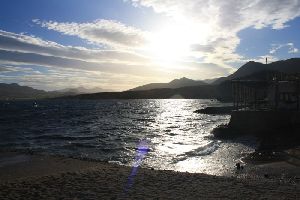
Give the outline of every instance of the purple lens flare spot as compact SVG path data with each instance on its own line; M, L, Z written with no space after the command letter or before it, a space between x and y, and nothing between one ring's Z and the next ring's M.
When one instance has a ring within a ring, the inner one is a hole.
M135 159L134 161L132 170L129 177L128 176L128 181L125 189L125 193L127 193L129 189L130 189L133 184L134 178L136 176L138 169L139 166L141 165L144 158L150 150L148 145L148 141L144 139L140 141L137 148L136 147L136 151L137 149Z

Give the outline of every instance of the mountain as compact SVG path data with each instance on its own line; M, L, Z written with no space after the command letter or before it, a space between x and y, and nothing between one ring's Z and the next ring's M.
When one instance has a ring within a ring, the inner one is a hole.
M227 77L222 77L214 81L213 84L219 84L227 80L238 79L245 78L251 76L259 76L259 74L267 72L279 72L288 74L293 73L300 73L300 58L292 58L290 59L273 62L269 64L264 64L257 62L251 61L240 67L236 72L232 74Z
M221 77L217 79L210 84L214 85L218 85L223 82L229 79L227 78L229 77Z
M206 84L218 85L226 81L234 79L239 79L248 77L252 75L256 76L263 76L259 73L270 72L280 72L289 74L290 73L300 73L300 58L291 58L291 59L273 62L268 64L264 64L257 62L252 61L248 62L242 66L234 73L226 77L222 77L215 79L208 79L201 81L197 81L190 79L184 77L180 79L176 79L168 83L152 83L137 87L128 91L138 91L155 89L164 88L178 88L191 86L208 85Z
M220 76L219 78L207 79L201 80L204 82L208 84L214 84L217 80L221 78Z
M236 72L229 76L224 78L224 77L217 80L213 83L217 86L218 96L224 101L232 101L232 86L230 80L235 79L261 80L270 80L274 76L281 76L287 74L300 74L300 58L293 58L291 59L274 62L269 64L264 64L256 62L251 61L239 68Z
M295 73L300 73L300 58L292 58L290 59L277 61L269 64L264 64L252 61L247 63L240 68L233 74L228 77L230 78L240 78L251 75L252 74L265 71L271 71L280 72L288 74Z
M38 90L25 86L21 86L17 84L8 84L0 83L0 99L15 99L60 97L70 99L148 99L146 98L152 99L159 98L157 99L170 98L189 98L193 99L204 98L217 98L224 101L231 101L231 84L230 80L235 79L253 79L264 80L268 75L276 73L284 73L288 74L293 73L300 73L300 57L286 60L279 61L268 64L264 64L256 62L248 62L231 75L227 77L222 77L216 80L212 84L208 84L203 81L197 81L186 78L176 79L168 83L153 83L138 87L128 91L120 92L97 92L102 89L100 88L91 89L79 88L68 89L59 91L47 92L42 90ZM79 92L86 93L94 93L92 94L85 94L75 95Z
M249 62L244 65L234 73L227 77L222 77L216 80L211 84L204 83L203 81L196 81L186 78L176 79L168 83L155 83L149 84L135 88L131 90L122 92L109 92L90 94L85 94L69 97L65 97L63 98L80 99L156 99L181 98L200 99L202 98L207 99L211 99L215 98L224 101L232 101L231 90L232 89L230 80L238 78L241 79L245 78L246 79L250 78L259 79L265 79L270 72L296 73L300 73L300 58L295 58L282 61L274 62L266 65L261 63L255 62ZM186 85L192 85L195 84L201 84L197 86L187 86ZM187 87L180 87L184 85L186 86ZM149 89L151 88L157 88L155 89Z
M30 87L26 86L21 86L15 83L10 84L0 83L0 99L22 99L37 98L48 97L48 93L46 91L34 89Z
M199 86L193 86L177 88L164 88L148 90L129 91L119 92L108 92L89 94L84 94L73 96L65 97L61 98L74 99L182 99L180 98L189 99L205 99L218 98L218 93L215 86L209 85L201 85Z
M203 81L197 81L183 77L184 78L176 79L175 79L168 83L152 83L137 87L129 90L130 91L139 91L157 89L166 88L170 88L172 89L184 87L193 86L207 85L208 84Z
M268 67L267 65L257 62L251 61L249 62L248 62L242 66L235 72L227 77L227 78L232 79L234 79L248 76L254 73L255 73L266 70Z
M109 90L103 89L99 87L92 88L88 89L83 87L78 87L76 88L68 88L60 90L56 90L55 92L68 94L86 94L91 93L108 92L112 92L112 90Z
M21 86L15 83L9 84L4 83L0 83L0 100L7 99L28 99L49 98L53 98L58 97L75 95L91 93L108 92L108 90L105 90L101 88L96 87L91 89L87 89L83 87L74 88L70 88L61 90L51 91L47 92L47 91L35 89L31 87L25 86Z
M300 73L300 58L290 58L292 59L284 60L283 60L275 62L268 64L268 70L276 71L285 73L289 74L294 73Z

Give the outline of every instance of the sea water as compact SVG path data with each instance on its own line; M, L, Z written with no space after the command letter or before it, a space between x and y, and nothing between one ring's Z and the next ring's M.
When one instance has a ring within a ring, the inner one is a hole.
M216 140L211 133L212 129L221 124L229 123L230 115L216 115L198 114L193 111L210 106L222 106L225 105L215 100L188 100L182 99L144 100L72 100L4 101L0 102L0 149L29 149L34 152L80 158L87 158L130 166L134 165L141 141L147 148L147 152L139 164L143 167L158 169L206 173L218 175L225 175L232 172L235 164L246 154L254 150L255 142L250 138L240 138L233 140Z

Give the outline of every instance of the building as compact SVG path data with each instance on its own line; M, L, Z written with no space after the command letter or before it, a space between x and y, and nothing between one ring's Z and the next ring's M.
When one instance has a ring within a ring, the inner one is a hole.
M253 110L257 111L261 110L279 110L300 111L300 77L298 74L294 75L288 75L281 73L279 74L272 74L269 79L265 80L232 80L232 90L233 102L235 110Z
M241 135L248 134L260 136L273 136L277 134L295 135L300 129L300 110L299 112L300 98L299 75L288 75L280 73L275 74L268 74L269 79L264 79L232 80L231 84L232 86L232 90L234 109L231 113L231 118L229 124L215 129L214 134L220 137L226 137L226 135Z

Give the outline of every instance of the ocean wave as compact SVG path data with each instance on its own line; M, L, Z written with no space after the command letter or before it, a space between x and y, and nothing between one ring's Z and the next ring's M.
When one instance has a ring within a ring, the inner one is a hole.
M220 144L217 142L212 141L204 146L199 147L190 151L184 153L176 156L173 160L174 163L185 160L191 157L193 157L204 156L209 155L215 151L219 148Z
M47 139L54 140L92 140L98 137L96 136L70 136L55 134L51 135L44 135L34 136L29 139L38 139L49 140Z
M147 118L137 118L132 120L136 121L147 122L155 122L155 119Z
M219 117L195 114L193 111L211 103L210 101L202 100L135 100L71 101L44 101L40 100L38 109L32 109L32 103L19 101L13 103L16 107L10 107L4 110L0 108L2 122L0 119L0 148L28 148L52 154L61 154L67 156L83 156L94 159L118 161L122 163L131 163L135 156L137 151L137 146L142 138L148 138L150 150L145 160L145 166L152 167L156 165L161 166L172 166L173 158L175 162L193 157L199 157L209 155L217 149L219 145L215 139L209 135L210 130L217 124L229 119L223 116Z

